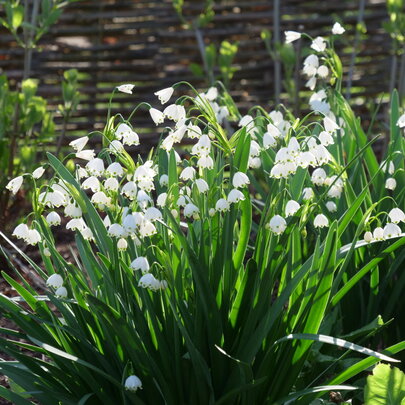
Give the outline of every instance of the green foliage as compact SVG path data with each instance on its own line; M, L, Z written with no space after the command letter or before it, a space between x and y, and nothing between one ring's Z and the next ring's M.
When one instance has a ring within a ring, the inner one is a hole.
M405 374L398 368L390 366L386 364L378 364L373 370L372 375L368 376L364 394L365 405L403 405L405 402Z
M33 2L36 5L29 7L29 3L18 0L3 0L0 3L4 7L5 13L5 18L0 18L0 23L11 32L19 45L24 48L35 48L37 43L41 38L58 19L62 12L63 7L70 3L79 0L40 0ZM28 35L22 33L21 30L29 31ZM29 12L32 15L28 16Z
M78 89L78 71L75 69L71 69L64 72L64 79L65 79L62 83L62 93L64 104L59 106L59 110L64 117L68 116L77 109L80 99L80 95Z
M141 102L126 120L121 114L108 115L100 153L83 164L77 151L75 168L49 152L46 159L55 176L33 194L33 212L13 234L24 242L38 246L43 264L36 263L2 233L1 237L27 261L34 272L48 284L42 296L19 274L2 276L18 294L15 299L0 294L0 306L4 317L17 325L12 329L1 328L0 350L15 360L0 362L0 371L12 381L11 390L0 389L0 396L25 405L34 399L44 405L71 404L218 404L224 405L325 403L329 391L337 391L344 401L356 393L366 370L380 361L398 362L398 354L405 349L405 342L383 334L393 323L399 328L394 305L402 302L405 235L392 224L392 209L405 210L404 188L389 190L384 186L388 175L402 180L405 144L397 124L400 113L396 91L391 98L391 142L380 165L356 114L340 92L338 67L334 70L335 88L326 87L323 95L332 114L328 117L312 112L300 118L287 111L268 112L258 105L242 118L229 94L214 87L202 95L192 87L163 113L174 122L157 149L150 152L146 162L139 156L134 160L124 148L129 136L135 139L131 122L139 108L146 106L153 118L151 106ZM53 229L58 220L48 219L57 212L68 217L67 228L75 232L75 248L69 261L58 251ZM213 67L222 56L224 65L230 67L236 48L227 42L218 54L214 46L207 47L206 63ZM21 111L31 111L29 101L36 97L36 81L24 82ZM74 104L77 72L66 72L65 100ZM193 143L182 161L172 147L187 135ZM329 66L339 66L330 48L321 56ZM240 121L240 129L230 130L229 111ZM285 50L287 61L292 59L289 48ZM77 140L84 147L88 136ZM365 231L375 232L365 241ZM296 210L287 207L294 199ZM374 231L381 226L382 236Z
M215 15L214 8L213 10L214 4L214 0L204 0L202 10L200 14L192 19L188 19L184 12L185 5L183 0L172 0L172 4L175 11L179 17L183 24L185 24L189 28L201 28L205 26L211 22Z
M404 42L405 38L404 34L405 32L405 4L404 0L387 0L387 8L390 19L390 21L383 24L385 29L389 32L391 36L396 42L399 46Z
M49 141L54 136L54 124L52 118L52 114L48 111L46 100L41 97L36 95L37 91L37 81L32 79L23 80L21 92L14 91L10 91L7 79L5 75L0 75L0 174L1 172L0 184L4 187L10 177L14 177L17 173L21 172L32 171L33 165L35 161L38 148L44 143ZM12 172L8 170L12 161Z
M220 46L218 62L222 78L223 81L226 87L229 87L229 83L237 69L236 67L232 67L232 64L238 50L238 43L231 43L227 41L223 41Z
M189 67L193 74L199 77L204 77L205 73L214 80L220 80L224 83L225 87L229 88L230 82L234 74L239 69L232 65L238 49L238 43L231 43L225 40L220 45L218 50L214 43L206 46L204 50L204 59L206 63L206 68L208 72L204 72L203 66L195 63L191 63Z
M4 189L8 181L18 173L32 171L34 163L38 163L38 157L43 146L54 139L54 125L51 112L48 111L46 99L36 95L38 87L38 81L30 78L32 53L41 38L58 19L66 5L77 0L38 0L31 2L23 2L19 0L1 0L0 4L5 8L5 18L0 18L0 23L11 32L19 46L24 49L23 81L17 84L16 91L10 91L6 75L0 76L0 218L5 217L9 203L9 193ZM63 85L63 95L65 103L61 111L64 118L64 126L60 140L64 138L66 123L71 113L76 109L78 101L77 82L77 72L72 70L65 74L66 81Z

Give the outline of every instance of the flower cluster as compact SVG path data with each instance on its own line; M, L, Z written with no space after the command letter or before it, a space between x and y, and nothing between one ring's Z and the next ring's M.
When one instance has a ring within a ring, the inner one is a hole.
M275 110L256 115L251 112L239 118L239 130L233 135L227 132L223 121L229 118L229 111L216 87L187 98L192 108L187 108L178 100L162 110L148 106L150 117L155 125L166 124L165 135L159 147L160 151L166 154L166 166L158 167L153 159L134 161L126 151L126 147L140 145L140 138L130 122L117 115L109 132L106 147L97 154L95 149L86 149L90 136L84 136L69 143L76 156L75 180L99 214L106 232L134 274L141 273L137 278L138 286L153 291L163 290L169 286L161 266L149 265L147 249L150 240L168 226L168 215L179 221L204 221L214 217L221 222L229 211L237 212L240 203L252 197L251 180L259 169L267 177L267 181L288 185L298 174L303 179L300 194L286 200L261 215L268 215L267 228L277 235L283 234L295 216L306 222L311 221L314 228L326 228L337 215L347 179L342 168L333 155L338 139L344 136L346 127L341 118L335 116L325 89L315 90L320 79L325 79L330 75L328 53L331 41L322 37L311 39L311 49L315 52L304 59L303 73L308 77L307 85L313 92L309 101L315 120L305 124L287 111ZM50 228L65 223L66 229L76 232L89 242L96 242L95 231L85 214L86 208L78 195L72 191L72 185L60 177L53 180L38 193L37 206ZM389 214L390 221L385 227L366 232L364 239L368 241L386 239L400 234L401 210L395 208ZM44 252L49 252L34 219L30 227L24 223L17 226L13 235L32 245L43 243ZM230 157L230 161L236 157L237 136L244 133L249 137L246 164L241 168L223 163ZM393 191L396 186L394 162L386 163L386 188ZM175 86L154 92L161 104L167 104L175 92ZM7 189L16 194L23 184L23 175L8 182ZM174 148L185 140L189 143L188 159L182 159ZM289 31L285 35L288 43L301 38L301 33ZM135 86L128 84L116 87L118 91L131 94ZM332 29L332 35L339 35L345 31L337 22ZM39 166L31 175L35 180L43 175L44 168ZM397 125L401 128L405 127L404 115L399 118ZM56 295L67 296L64 289ZM58 289L65 287L47 283ZM175 170L170 171L167 163L172 166Z

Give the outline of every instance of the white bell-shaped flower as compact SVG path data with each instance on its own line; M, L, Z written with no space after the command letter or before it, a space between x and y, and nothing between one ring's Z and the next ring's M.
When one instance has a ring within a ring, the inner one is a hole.
M300 38L301 38L301 33L294 31L286 31L284 32L285 36L285 42L286 44L291 43L295 41Z
M106 229L107 228L111 225L111 220L109 216L107 214L103 220L103 223Z
M7 183L6 188L7 189L12 192L11 193L15 195L19 190L20 189L23 182L23 176L18 176Z
M62 276L56 273L54 273L48 278L46 282L47 286L54 288L58 288L62 286L63 284L63 280Z
M322 168L318 168L314 170L311 177L311 180L315 185L320 186L324 185L326 177L327 177L325 170Z
M374 240L373 235L370 231L368 231L364 233L364 237L363 237L365 242L369 243L373 241Z
M199 178L195 180L195 183L199 192L202 193L204 193L208 191L209 189L208 183L203 179L201 178Z
M39 201L47 206L52 207L56 207L56 208L67 205L68 201L65 196L64 194L59 191L55 191L51 192L41 193L39 196Z
M333 120L327 116L325 116L323 120L324 127L326 132L333 134L339 129L340 129L339 125Z
M332 28L332 34L335 35L340 35L344 33L345 31L345 30L341 25L340 23L336 22L335 22Z
M114 134L117 139L120 140L127 134L132 132L133 131L131 127L128 124L124 123L120 123L116 129Z
M316 157L318 165L322 165L326 164L332 159L331 156L331 155L327 149L322 145L318 145L310 152Z
M80 207L73 203L71 203L67 205L64 210L65 215L72 218L78 218L82 217L82 211Z
M339 199L342 193L342 188L334 184L329 189L327 193L328 197L333 198L337 198Z
M66 225L66 229L74 231L79 231L79 232L83 231L86 227L86 225L83 219L81 218L73 218L75 219L71 219Z
M273 138L277 140L278 138L282 137L282 134L279 128L275 125L271 123L270 122L267 126L267 131L266 133L273 137Z
M405 214L401 209L397 208L393 208L388 214L389 217L392 223L397 224L400 222L405 222Z
M128 132L123 135L122 142L125 145L132 146L136 146L140 144L139 138L138 134L134 131L130 131L132 132Z
M383 238L386 239L397 237L400 235L401 235L401 230L399 226L393 223L387 223L384 228L383 231Z
M187 128L187 136L191 139L195 139L195 138L199 139L201 137L202 133L201 128L196 125L189 124Z
M69 145L70 146L77 152L81 152L89 141L89 137L88 136L84 136L70 142Z
M384 229L380 227L378 227L374 229L373 234L373 239L379 241L384 240Z
M184 208L184 216L187 218L192 217L195 219L199 219L199 208L195 205L191 203L188 203Z
M316 73L319 78L323 78L323 79L327 77L329 73L329 70L327 66L326 65L322 65L320 66L319 66Z
M405 113L401 115L397 121L396 125L401 128L404 128L405 126Z
M385 187L386 189L391 190L395 190L395 189L397 185L397 183L395 179L393 178L389 178L386 180Z
M159 180L159 183L161 187L167 187L169 184L169 179L167 174L163 174L163 176L162 174Z
M95 158L95 154L94 150L83 150L79 152L76 152L76 155L75 153L76 158L88 161L90 161Z
M138 257L131 262L130 267L134 270L139 270L144 274L148 273L150 269L150 266L148 261L146 257L141 256L139 257Z
M180 195L176 202L176 205L179 207L184 207L187 203L186 196L182 195Z
M88 177L88 173L87 170L81 167L78 167L76 173L77 173L77 177L80 179L86 178Z
M261 161L259 157L253 157L249 156L248 165L249 168L253 169L257 169L261 167Z
M205 94L205 98L206 96L207 100L212 101L216 100L218 96L218 89L215 87L210 87L206 93Z
M249 156L251 157L255 157L260 155L260 150L261 150L260 146L256 141L252 140L250 146Z
M291 155L289 153L288 148L284 147L281 147L277 152L275 158L275 163L286 163L292 160L293 159Z
M104 192L100 191L99 191L92 195L91 202L95 204L100 205L110 206L111 204L111 198L107 196Z
M161 220L163 219L162 214L160 210L154 207L149 207L145 212L144 217L146 220L151 221Z
M29 232L29 228L26 224L22 223L23 224L19 224L14 230L12 234L14 236L20 239L26 240L28 238Z
M328 210L328 211L332 213L337 211L337 206L335 202L331 201L327 201L325 205Z
M201 155L201 156L198 160L197 164L199 168L204 169L213 169L214 165L213 159L208 155Z
M124 84L116 87L118 91L124 93L128 94L132 94L133 88L136 86L132 84Z
M131 235L135 233L136 230L139 225L137 222L135 217L131 214L127 215L126 215L123 220L123 225L124 232Z
M114 162L110 164L105 171L105 173L107 176L111 176L116 177L116 176L120 177L124 174L124 170L120 163L116 162Z
M228 201L223 198L222 198L217 201L215 206L215 210L221 212L229 211L230 205Z
M94 158L86 164L86 168L90 175L95 176L102 176L104 173L104 163L102 159L98 158Z
M311 90L313 91L315 89L317 80L316 77L317 76L315 76L311 77L305 84L305 87L307 87Z
M156 126L164 122L165 115L164 114L164 113L154 108L151 108L149 111L151 117Z
M265 132L263 136L263 148L266 150L272 147L272 148L277 146L277 141L275 137L268 132Z
M390 175L393 175L395 171L395 166L393 162L391 161L390 163L389 161L388 168L387 170Z
M138 389L142 389L142 383L140 379L136 376L134 375L130 375L125 381L124 385L125 389L132 392L136 392Z
M192 154L199 156L202 155L206 155L210 153L211 147L211 141L207 134L202 134L197 143L193 146L192 150Z
M38 168L34 170L32 174L34 179L38 179L41 178L45 171L44 167L40 166Z
M151 221L145 220L141 223L139 230L140 235L142 238L147 237L149 237L157 233L156 227L154 225Z
M124 152L125 150L125 149L122 143L118 140L112 140L110 143L109 147L108 149L110 153L116 155Z
M292 157L297 157L300 151L300 145L296 137L291 137L290 141L289 141L287 149L288 149L288 154Z
M164 109L163 113L167 118L176 122L180 122L184 119L186 115L184 107L182 105L172 104L170 105Z
M162 193L158 195L156 203L159 207L164 207L166 204L167 197L167 193Z
M57 226L61 224L61 218L59 214L57 212L53 211L46 216L46 220L49 225L52 226Z
M128 181L121 189L122 193L128 198L131 200L135 199L137 195L137 187L135 182L131 181Z
M152 273L147 273L142 276L139 281L138 286L144 288L149 289L153 291L157 291L161 288L161 284L160 281L155 278Z
M168 152L172 150L173 146L173 145L175 142L175 141L174 137L170 134L165 138L160 146L163 149Z
M185 125L181 125L178 129L173 132L172 133L171 135L175 143L179 143L182 141L185 134L187 130L187 126Z
M237 203L245 199L244 193L239 190L235 188L236 189L232 189L229 193L227 199L230 204L235 203Z
M316 51L317 52L321 52L325 51L327 45L325 40L323 37L317 36L313 41L310 47Z
M317 163L316 156L315 158L314 154L308 151L306 151L301 153L297 156L296 161L297 166L304 168L306 168L310 166L315 166Z
M59 288L62 287L63 283L63 279L61 275L56 273L54 275L53 273L50 277L49 276L47 281L46 279L46 285L49 287L55 288Z
M325 131L322 131L318 136L319 140L323 146L326 146L334 144L334 140L332 136L329 132Z
M154 181L151 179L142 179L138 181L138 187L142 190L149 192L150 192L155 189Z
M279 179L282 177L284 177L284 168L283 164L275 164L272 168L270 172L270 177L273 178Z
M302 197L304 201L306 201L310 200L314 198L314 192L312 188L311 188L308 187L303 189Z
M118 238L122 237L125 233L124 229L121 225L117 223L114 223L110 225L108 229L108 234L109 236Z
M28 235L26 239L25 240L29 245L33 245L33 246L40 242L42 240L41 237L40 233L35 229L32 229L28 231Z
M117 179L114 177L108 177L104 182L104 188L109 191L117 191L119 187L119 183Z
M315 217L314 222L314 227L317 228L329 227L329 222L327 217L323 214L319 214Z
M236 188L242 188L250 184L250 181L248 177L245 173L241 172L236 172L233 177L232 182L233 187Z
M117 249L120 251L125 251L128 247L128 243L125 238L120 238L117 242Z
M163 114L169 119L174 121L178 119L178 112L177 105L175 104L171 104L164 109Z
M196 174L196 170L193 167L189 166L185 168L184 168L180 174L180 179L185 181L189 180L193 180Z
M300 208L300 204L294 200L289 200L286 204L285 209L285 213L286 217L293 216Z
M269 227L271 231L277 235L281 235L285 230L287 228L287 224L284 218L279 215L276 215L272 217L269 223Z
M68 293L67 289L63 286L57 288L55 292L55 296L59 298L66 298L68 294Z
M152 202L152 200L150 196L143 190L142 189L138 191L137 196L137 201L139 205L143 208L146 208L147 205Z
M172 95L173 95L174 89L173 87L169 87L158 91L154 93L158 98L162 105L168 102Z

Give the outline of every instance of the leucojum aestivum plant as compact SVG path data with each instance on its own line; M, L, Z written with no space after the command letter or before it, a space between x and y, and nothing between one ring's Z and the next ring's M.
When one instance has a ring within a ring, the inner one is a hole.
M358 323L349 340L342 336L336 314L342 317L341 304L368 276L375 284L376 269L391 274L403 264L404 180L404 141L401 131L405 124L405 115L400 117L396 93L392 99L390 144L383 161L379 165L365 133L340 92L342 68L333 48L333 38L342 31L335 25L331 38L309 38L313 52L304 62L304 71L309 80L311 113L299 119L285 109L269 112L258 106L241 118L230 97L220 84L200 94L185 82L155 93L163 105L183 88L186 93L162 110L143 103L127 118L118 114L108 118L98 154L86 147L90 134L71 142L77 165L72 173L54 155L48 154L49 163L42 168L54 176L35 191L32 214L16 227L13 236L39 248L44 266L40 266L4 236L47 283L47 292L40 296L22 276L20 284L6 274L2 275L18 293L17 299L0 295L2 314L19 326L14 330L1 328L0 350L16 360L0 362L0 371L9 378L12 390L0 387L0 395L18 404L29 404L33 397L42 404L251 404L318 403L330 391L338 391L348 399L363 392L352 380L380 361L398 362L394 355L405 348L403 341L378 352L361 344L386 325L380 317L367 325ZM166 125L160 144L146 159L132 158L125 148L139 144L139 137L133 128L139 108L146 108L156 125ZM76 234L72 262L68 262L56 249L53 231L62 225ZM7 187L15 193L24 181L38 182L39 172L14 178ZM185 140L186 155L183 160L175 150ZM130 84L118 86L116 90L131 93L136 90ZM287 42L302 34L286 32ZM228 121L240 122L233 132Z

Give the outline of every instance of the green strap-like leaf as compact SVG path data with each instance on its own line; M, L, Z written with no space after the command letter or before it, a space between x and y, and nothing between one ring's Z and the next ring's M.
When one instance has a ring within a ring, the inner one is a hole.
M324 335L318 334L296 333L298 334L291 334L280 339L273 344L276 345L284 341L300 339L305 340L309 340L316 341L333 345L341 347L350 350L356 351L360 353L378 358L380 360L391 362L400 362L400 360L395 359L386 355L380 353L364 347L347 341L342 339Z

